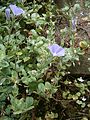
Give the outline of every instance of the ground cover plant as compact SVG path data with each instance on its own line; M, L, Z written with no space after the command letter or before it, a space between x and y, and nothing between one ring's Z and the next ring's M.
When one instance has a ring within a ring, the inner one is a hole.
M90 5L89 0L83 1L70 1L65 0L64 2L61 0L62 5L59 0L15 0L17 1L11 0L1 0L0 3L0 120L90 120L90 76L86 76L82 73L76 76L78 70L76 70L78 66L82 65L82 57L88 56L87 60L90 61L88 53L90 48L89 42L90 38L90 12L89 14ZM87 68L83 67L81 69L89 72L90 70L89 63ZM71 74L76 73L73 75Z

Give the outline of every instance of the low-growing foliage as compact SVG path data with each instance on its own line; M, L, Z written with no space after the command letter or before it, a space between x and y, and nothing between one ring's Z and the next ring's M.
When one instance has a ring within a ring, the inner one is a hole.
M71 65L75 66L75 62L79 63L79 56L84 55L89 47L89 43L84 40L80 41L77 47L75 43L77 24L77 16L76 18L77 10L79 13L81 9L80 4L76 4L71 8L69 10L69 6L65 6L61 11L57 11L57 7L52 0L43 1L35 0L31 1L25 0L16 0L18 1L8 0L7 2L2 0L0 8L0 68L0 120L46 120L52 120L57 119L61 120L74 118L74 120L79 120L79 118L83 120L90 118L90 109L89 111L90 105L89 101L90 99L90 82L83 79L82 77L70 79L66 76L70 74L68 69ZM56 29L58 29L56 24L57 20L56 18L60 12L63 18L67 18L69 23L66 27L62 28L59 32L61 36L62 40L59 41L59 45L55 38L55 33ZM86 6L89 4L86 2ZM69 42L67 41L69 37Z

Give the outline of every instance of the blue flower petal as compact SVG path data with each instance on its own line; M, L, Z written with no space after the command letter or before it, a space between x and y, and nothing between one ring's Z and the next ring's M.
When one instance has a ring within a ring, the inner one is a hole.
M16 16L20 15L26 12L22 9L23 8L18 7L15 5L11 5L9 6L12 11L15 17Z
M66 55L65 54L65 49L58 45L58 44L54 44L48 47L53 56L58 56L58 57Z
M7 20L10 20L10 9L8 8L6 9L5 10L5 15Z
M72 22L71 20L72 24L72 30L75 31L76 31L77 20L77 16L76 18L72 18Z

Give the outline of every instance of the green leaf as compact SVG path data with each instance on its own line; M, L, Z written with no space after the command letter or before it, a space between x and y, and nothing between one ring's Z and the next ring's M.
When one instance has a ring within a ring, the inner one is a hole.
M45 89L46 89L50 90L52 87L50 83L49 82L45 82Z
M80 120L90 120L86 117L84 117Z
M32 91L37 90L38 86L38 83L36 82L30 82L30 84L28 85L30 89L30 91Z
M0 120L15 120L6 116L2 116L1 118L0 116Z
M23 113L34 108L34 106L32 106L33 102L33 98L31 97L27 97L25 101L23 98L19 99L16 98L11 95L10 94L11 100L11 107L13 110L14 111L13 114L18 114Z
M83 108L87 105L85 103L82 103L81 107Z
M17 96L18 94L18 86L15 84L13 87L13 91L12 92L14 96Z
M82 105L82 101L78 100L76 102L77 104Z
M0 62L0 67L2 68L10 66L8 65L10 64L6 61L4 60Z
M11 111L10 106L9 104L5 110L6 114L8 114L9 115Z
M27 61L30 60L30 57L26 57L22 59L24 60L25 63Z
M37 13L33 13L31 16L32 21L33 20L37 20L39 18L39 14Z
M87 81L87 85L90 86L90 81Z
M0 44L0 63L5 57L5 46L2 44Z
M30 110L34 108L34 106L32 106L28 108L20 111L17 111L13 112L14 115L23 113Z
M38 88L39 92L44 92L45 91L45 87L43 83L39 83Z
M33 97L27 97L25 102L26 106L26 108L28 108L32 106L33 105L33 101L34 101Z

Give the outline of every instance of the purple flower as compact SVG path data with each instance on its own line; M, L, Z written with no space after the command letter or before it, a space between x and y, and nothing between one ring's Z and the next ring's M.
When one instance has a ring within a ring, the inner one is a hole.
M75 31L76 31L77 19L78 18L72 18L72 30Z
M15 5L11 5L13 4L9 5L10 8L9 10L9 8L6 8L5 13L6 19L9 20L10 20L10 9L11 9L12 13L13 11L14 16L17 16L22 14L26 12L22 9L23 8L18 7Z
M5 15L7 20L10 20L10 9L8 7L5 11Z
M66 55L65 54L65 49L58 45L58 44L54 44L48 47L53 56L58 56L58 57Z
M20 15L24 13L26 12L22 9L23 8L18 7L15 5L9 5L9 6L12 11L15 17L16 16Z

